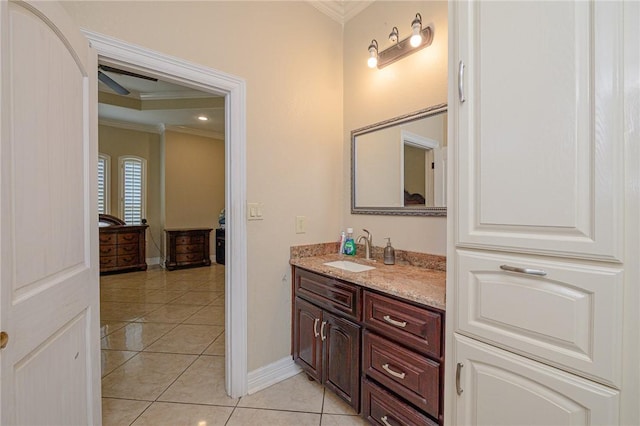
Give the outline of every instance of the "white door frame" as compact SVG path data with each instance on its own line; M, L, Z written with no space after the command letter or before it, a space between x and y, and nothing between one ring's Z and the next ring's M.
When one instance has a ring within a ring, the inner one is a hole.
M226 339L225 360L226 378L225 385L227 393L234 398L246 395L248 387L247 356L247 276L246 201L246 83L244 79L205 67L87 30L82 30L101 60L152 76L203 91L225 96L225 182L226 230L227 240L225 256L226 260L225 281L225 321Z

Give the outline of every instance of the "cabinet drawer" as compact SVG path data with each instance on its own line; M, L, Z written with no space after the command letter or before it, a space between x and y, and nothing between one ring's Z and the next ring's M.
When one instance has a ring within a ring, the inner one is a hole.
M176 245L193 244L202 244L204 241L204 236L200 235L196 236L186 235L182 236L176 236L175 240L176 244Z
M416 410L393 395L364 378L362 383L363 395L363 417L372 424L381 426L396 425L437 426L438 423Z
M139 240L139 233L134 233L128 232L130 233L119 233L117 237L118 241L118 244L120 244L137 243Z
M102 244L114 244L114 246L117 242L117 234L111 233L106 233L100 232L99 235L99 242Z
M360 308L361 290L358 286L303 270L296 268L295 277L295 294L331 311L343 314L359 322L361 315Z
M193 253L177 254L176 257L176 261L177 263L188 262L193 262L202 261L203 257L202 252L198 253Z
M441 354L441 343L442 323L441 314L391 298L367 291L364 291L364 322L367 327L416 350L440 358Z
M439 410L439 391L440 365L436 362L365 330L363 342L363 373L374 379L403 398L414 404L419 408L437 418Z
M131 244L119 244L117 247L117 254L120 255L126 255L135 254L137 255L139 248L139 244L135 243Z
M191 253L202 253L203 251L203 245L201 244L187 244L183 245L177 245L176 248L176 253L178 254Z
M115 256L117 252L117 246L115 245L107 245L101 244L99 248L99 253L101 257L104 256Z
M544 260L523 256L517 256L458 250L457 255L457 320L458 332L474 336L480 339L610 385L619 386L621 382L621 357L623 296L622 289L622 269L550 260ZM542 276L506 271L500 268L504 265L538 270L547 274Z
M116 257L117 256L100 256L100 268L106 268L113 267L117 266Z
M137 265L139 262L137 252L136 254L130 255L126 255L118 256L117 259L117 266L130 266Z

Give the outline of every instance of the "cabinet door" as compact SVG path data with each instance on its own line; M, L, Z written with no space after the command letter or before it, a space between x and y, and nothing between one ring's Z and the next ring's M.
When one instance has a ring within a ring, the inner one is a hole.
M324 345L323 366L323 380L326 387L332 390L350 404L359 413L359 405L360 341L360 326L341 317L324 312L324 326L321 330Z
M558 261L521 256L462 250L457 250L455 255L457 280L456 293L456 331L541 360L547 363L614 387L621 385L622 377L621 363L622 355L622 314L623 308L622 269L574 262ZM547 274L543 276L504 271L511 267Z
M322 342L319 335L322 321L322 310L319 308L301 299L296 297L295 302L294 331L294 361L304 369L307 374L320 382L322 370Z
M455 351L457 363L462 365L459 375L459 389L463 392L457 396L455 418L449 420L451 424L504 426L521 425L609 425L618 424L619 392L545 365L478 342L466 337L455 335Z
M623 189L623 168L622 51L621 47L623 2L560 1L556 2L473 2L451 2L453 17L451 51L453 89L451 95L452 149L457 150L455 167L458 180L455 191L458 207L453 209L458 246L538 253L580 258L617 261L622 259Z

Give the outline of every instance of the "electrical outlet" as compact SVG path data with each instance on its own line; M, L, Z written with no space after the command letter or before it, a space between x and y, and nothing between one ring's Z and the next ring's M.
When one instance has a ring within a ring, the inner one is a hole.
M306 216L296 216L296 232L297 234L301 234L306 233Z

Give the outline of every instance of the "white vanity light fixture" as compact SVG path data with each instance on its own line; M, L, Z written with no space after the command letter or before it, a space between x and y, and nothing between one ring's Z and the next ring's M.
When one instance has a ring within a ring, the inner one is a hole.
M197 118L199 119L197 120L204 121L208 121L209 119L208 117L203 115L199 115Z
M374 68L377 66L378 62L378 45L377 40L373 39L370 44L368 50L370 55L367 62L369 68Z
M370 54L368 61L368 67L381 69L390 64L431 44L433 40L433 31L430 26L422 27L422 16L418 12L411 24L412 32L411 36L399 41L399 32L398 28L394 26L388 37L393 46L379 52L377 40L373 39L368 49Z

